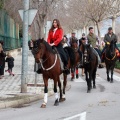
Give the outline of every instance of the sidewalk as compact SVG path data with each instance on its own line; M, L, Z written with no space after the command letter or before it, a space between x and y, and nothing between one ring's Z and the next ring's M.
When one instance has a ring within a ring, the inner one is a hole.
M13 74L14 72L15 76L10 76L8 75L10 74L5 72L4 78L0 79L0 108L14 107L19 106L23 104L27 104L29 103L43 98L44 89L43 84L44 86L42 76L37 74L37 84L42 85L37 87L33 86L27 86L27 93L20 93L21 91L21 70L22 58L22 54L20 53L19 55L15 56L14 55L15 61L14 65L15 67L13 69ZM30 51L29 50L28 61L28 78L27 83L30 84L30 85L35 83L35 79L34 64L34 58ZM51 80L49 80L49 87L48 85L49 91L49 96L53 94L53 88L52 90L53 81ZM7 63L5 69L6 70L7 68Z

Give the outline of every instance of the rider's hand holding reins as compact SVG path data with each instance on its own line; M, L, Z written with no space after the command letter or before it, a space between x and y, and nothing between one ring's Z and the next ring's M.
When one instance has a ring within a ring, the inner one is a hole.
M56 44L53 43L51 44L50 45L50 46L54 46Z

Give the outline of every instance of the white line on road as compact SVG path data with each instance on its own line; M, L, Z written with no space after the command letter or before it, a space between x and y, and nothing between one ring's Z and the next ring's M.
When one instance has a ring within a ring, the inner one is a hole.
M77 78L79 79L74 79L74 82L78 82L82 83L83 82L87 82L81 77ZM96 82L100 82L105 81L105 79L99 76L96 77ZM120 77L116 75L113 75L113 79L116 81L120 82Z
M86 112L83 112L83 113L75 115L71 117L66 118L63 120L70 120L75 118L80 117L79 120L86 120Z

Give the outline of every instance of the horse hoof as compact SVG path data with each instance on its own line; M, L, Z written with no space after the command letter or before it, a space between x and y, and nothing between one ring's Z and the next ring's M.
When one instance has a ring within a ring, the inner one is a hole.
M55 100L54 106L58 106L59 104L58 98L57 100Z
M71 81L75 80L73 79L75 78L71 78Z
M42 108L46 108L46 104L42 104L41 107Z
M110 81L110 83L113 83L113 81Z
M110 79L107 79L108 82L110 82Z
M96 86L93 86L93 89L96 89Z
M87 90L87 93L90 93L91 91L92 90Z
M63 98L59 99L59 102L63 102L67 99L66 98Z

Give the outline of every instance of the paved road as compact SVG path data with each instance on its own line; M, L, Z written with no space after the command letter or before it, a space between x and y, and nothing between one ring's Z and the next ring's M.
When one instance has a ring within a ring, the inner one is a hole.
M57 107L53 106L54 100L54 96L50 97L48 101L47 108L45 109L41 109L40 106L42 104L42 100L40 101L38 101L29 105L26 105L26 107L18 108L12 108L1 110L0 111L0 120L64 120L65 118L73 116L81 113L85 111L87 113L86 116L86 120L120 120L120 74L116 73L115 73L114 77L115 79L113 84L107 82L106 80L106 76L105 69L99 69L97 73L98 73L101 75L97 77L97 89L92 90L92 92L90 93L86 93L87 90L86 85L86 81L85 83L84 78L80 77L79 80L76 80L72 82L68 79L68 80L71 85L71 89L66 93L66 96L67 100L63 103L59 103L61 104ZM79 118L75 118L71 120L79 120Z

